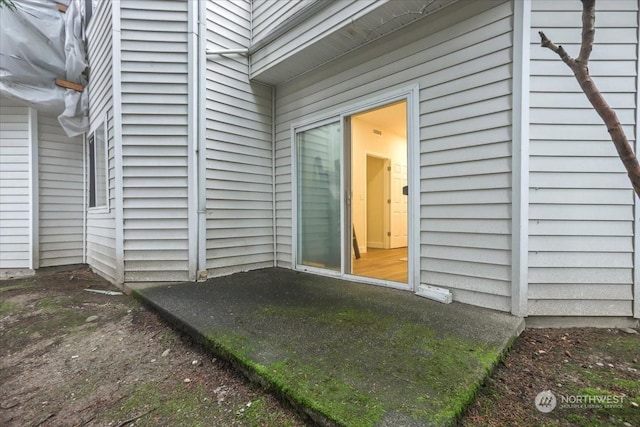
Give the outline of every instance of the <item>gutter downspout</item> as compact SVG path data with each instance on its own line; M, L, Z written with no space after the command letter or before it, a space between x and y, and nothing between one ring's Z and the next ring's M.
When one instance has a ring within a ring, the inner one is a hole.
M207 200L206 187L206 156L207 150L206 127L206 73L207 69L206 40L207 31L206 20L206 2L198 1L198 10L197 65L196 80L197 90L197 117L196 126L197 150L196 154L197 168L197 262L197 281L204 281L208 278L206 249L207 239L207 231L206 204Z

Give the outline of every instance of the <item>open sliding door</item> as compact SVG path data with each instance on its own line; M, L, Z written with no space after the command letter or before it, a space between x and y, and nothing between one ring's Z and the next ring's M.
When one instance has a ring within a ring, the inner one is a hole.
M350 262L345 273L369 279L375 283L388 284L392 283L403 288L408 285L408 190L408 186L407 121L407 101L403 100L381 104L346 117L349 124L345 137L346 152L350 155L350 160L344 163L350 168L345 174L348 178L348 192L347 215L353 236L351 257L347 257Z

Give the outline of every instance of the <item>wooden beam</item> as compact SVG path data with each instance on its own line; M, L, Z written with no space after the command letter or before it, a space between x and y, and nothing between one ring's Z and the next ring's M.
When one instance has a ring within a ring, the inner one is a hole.
M79 92L83 92L84 88L82 85L71 82L61 79L55 79L55 84L61 87L75 90Z

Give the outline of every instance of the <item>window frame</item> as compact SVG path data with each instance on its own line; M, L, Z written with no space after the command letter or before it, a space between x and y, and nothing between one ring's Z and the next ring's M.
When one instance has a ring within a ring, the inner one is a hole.
M90 132L87 138L87 209L92 212L101 211L107 211L110 209L109 202L109 181L107 127L106 119L99 121L95 129ZM97 188L100 184L99 175L101 169L105 172L102 181L103 188ZM99 194L104 191L104 195ZM99 167L102 162L102 168Z

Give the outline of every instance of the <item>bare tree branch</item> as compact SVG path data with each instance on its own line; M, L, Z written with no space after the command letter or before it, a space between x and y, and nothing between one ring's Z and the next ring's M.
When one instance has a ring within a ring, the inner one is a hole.
M640 197L640 165L615 112L607 103L590 76L588 68L588 63L595 37L595 0L581 0L583 4L582 21L582 41L578 59L571 58L563 48L553 43L543 32L539 32L541 39L541 46L549 49L558 55L569 67L573 72L581 88L594 108L605 124L620 158L627 171L635 193Z
M541 38L541 46L548 48L557 54L569 67L573 69L575 65L575 60L569 56L562 46L555 45L552 41L547 38L543 31L538 31Z
M585 67L587 67L595 37L595 0L581 0L583 4L582 23L582 40L580 52L577 60Z

